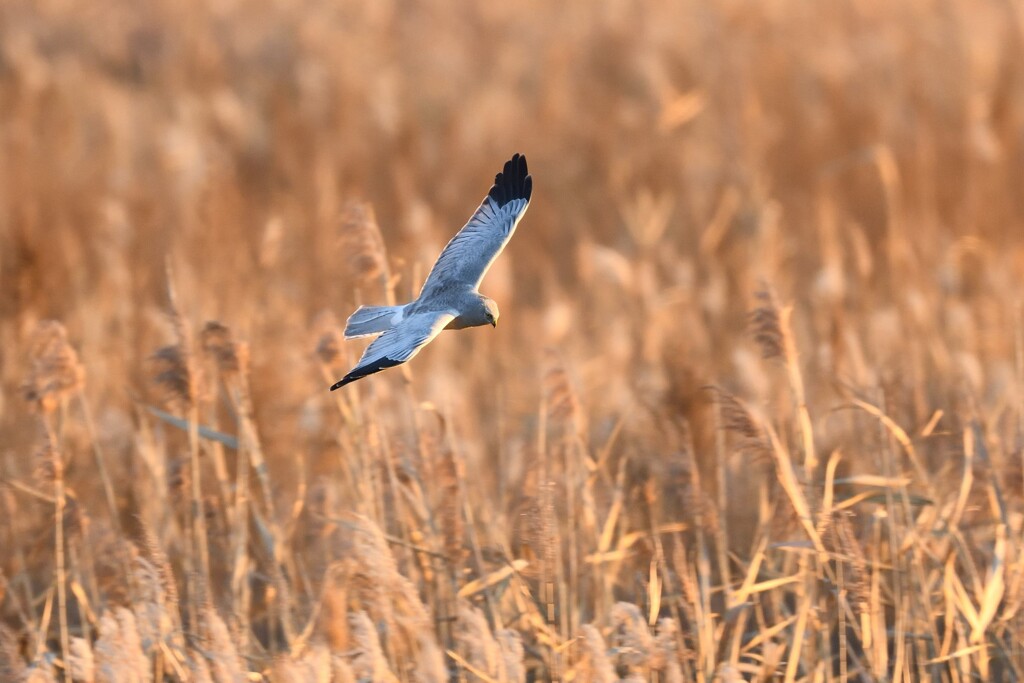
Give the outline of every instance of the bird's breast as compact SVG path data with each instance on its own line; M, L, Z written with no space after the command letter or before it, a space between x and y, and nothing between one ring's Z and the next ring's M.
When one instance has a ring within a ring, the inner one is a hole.
M447 325L445 329L453 329L455 330L462 329L473 326L471 322L470 322L465 318L461 316L455 318Z

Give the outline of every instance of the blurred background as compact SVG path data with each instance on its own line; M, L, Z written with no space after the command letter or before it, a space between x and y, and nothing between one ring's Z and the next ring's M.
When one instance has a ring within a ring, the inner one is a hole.
M40 621L54 575L54 469L79 515L59 533L100 547L167 556L184 603L213 605L249 670L264 671L277 651L299 652L284 613L301 629L332 603L343 625L367 612L380 631L390 672L407 681L426 645L390 646L384 618L353 588L336 604L325 601L325 571L354 551L344 515L449 558L431 571L408 546L392 545L397 567L426 606L438 643L472 661L450 621L458 588L523 558L542 573L517 578L540 609L506 605L514 588L465 608L526 640L524 677L598 676L600 646L565 647L591 622L607 640L623 629L621 603L674 620L673 651L688 675L768 671L772 652L751 661L717 643L749 642L744 627L722 620L707 634L674 600L723 613L709 586L738 584L766 544L807 537L773 513L787 506L784 451L820 518L827 462L836 453L838 477L879 477L889 501L865 501L844 540L899 565L875 539L894 494L930 496L931 504L890 510L884 528L913 546L922 530L978 524L962 541L969 564L946 545L909 565L939 582L946 559L993 609L979 628L935 596L916 608L899 589L905 574L887 568L875 606L891 649L914 618L947 625L900 663L858 644L848 666L880 676L980 642L1010 643L1020 634L1018 538L1022 517L1024 218L1024 13L1011 1L764 1L446 3L250 0L208 2L11 0L0 5L0 486L8 515L0 527L0 597L12 662L44 668L41 651L61 652L59 624ZM326 389L357 360L363 343L341 341L337 332L357 304L413 299L437 253L476 208L503 162L516 151L526 154L535 183L531 209L480 289L502 306L499 327L443 334L410 364L331 394ZM65 567L83 594L64 598L71 637L97 643L104 608L138 602L114 588L123 572L69 551ZM793 676L838 671L838 631L796 654ZM670 675L664 654L636 663L615 654L615 675ZM176 428L167 413L240 439L237 450ZM777 550L754 578L782 577L794 555ZM351 638L325 629L332 656L351 650ZM779 621L794 609L791 586L777 589ZM985 587L1008 566L1018 570L997 596ZM239 493L262 482L248 522ZM678 586L701 551L716 559ZM205 529L187 511L189 497L204 501ZM989 667L976 651L945 666ZM999 665L1021 667L1018 637ZM209 627L183 607L185 633ZM774 449L750 448L767 430L778 436ZM977 486L961 488L981 448ZM791 643L789 627L762 640ZM629 541L615 561L596 556ZM544 610L544 576L555 589ZM837 609L825 590L820 609Z

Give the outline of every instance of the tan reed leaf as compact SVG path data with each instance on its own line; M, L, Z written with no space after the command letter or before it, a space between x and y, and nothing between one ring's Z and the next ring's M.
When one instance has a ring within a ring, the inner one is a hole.
M524 559L517 559L509 563L502 566L488 574L466 583L458 591L457 596L461 598L468 598L508 579L516 573L521 573L529 567L529 562Z

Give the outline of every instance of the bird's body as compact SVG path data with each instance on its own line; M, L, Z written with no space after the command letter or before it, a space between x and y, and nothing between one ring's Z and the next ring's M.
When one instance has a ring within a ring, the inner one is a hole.
M470 220L448 244L437 259L416 300L402 306L363 306L353 313L346 324L345 338L356 338L381 333L367 348L359 362L346 376L331 387L332 391L361 378L407 361L444 329L460 329L485 325L496 325L499 313L495 302L476 291L484 275L510 239L529 204L532 188L532 178L527 172L526 158L516 153L495 178L494 185Z

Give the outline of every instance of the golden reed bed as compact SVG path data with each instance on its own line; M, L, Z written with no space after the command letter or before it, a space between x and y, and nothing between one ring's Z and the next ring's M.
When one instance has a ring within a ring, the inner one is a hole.
M542 681L1009 681L1024 678L1024 466L1024 15L1014 2L904 0L608 2L429 3L238 0L75 3L58 0L8 0L0 11L0 680ZM529 215L483 285L504 313L499 328L443 335L410 365L328 393L362 349L340 338L339 321L359 303L410 299L442 246L486 192L489 173L515 150L527 153L536 186Z

